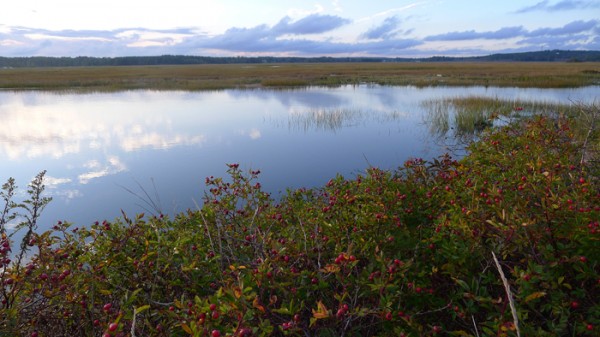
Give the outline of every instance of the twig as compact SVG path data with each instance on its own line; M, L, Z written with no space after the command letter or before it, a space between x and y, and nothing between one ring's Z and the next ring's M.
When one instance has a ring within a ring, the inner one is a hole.
M477 327L475 320L474 315L471 315L472 319L472 320L476 334L477 337L480 337Z
M202 211L195 199L192 199L198 210L198 212L200 215L202 219L208 236L212 251L216 251L208 225L202 213Z
M136 317L137 311L134 305L133 310L133 315L131 328L130 333L131 333L131 337L136 337L135 334Z
M594 110L593 112L591 108L589 112L590 119L589 124L590 126L584 140L584 142L582 146L582 153L580 162L581 168L585 162L588 143L589 139L590 139L591 135L595 128L595 124L596 120ZM587 111L584 107L580 107L581 111L584 113L588 112Z
M519 337L520 337L520 332L518 318L516 309L513 297L511 292L509 283L504 274L501 266L494 252L492 250L492 255L497 268L503 283L509 302L517 335Z
M305 252L307 255L308 257L307 241L308 241L306 233L301 219L299 218L298 217L299 224L304 236L304 248Z
M427 311L415 313L413 316L417 316L429 314L442 311L447 309L451 307L452 303L453 302L449 302L448 304L443 307Z

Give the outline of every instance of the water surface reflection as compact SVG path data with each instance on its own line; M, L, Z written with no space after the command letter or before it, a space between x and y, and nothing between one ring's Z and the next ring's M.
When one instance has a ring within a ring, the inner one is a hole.
M423 123L424 111L422 104L424 100L470 94L511 99L531 99L564 102L593 100L599 87L572 89L529 89L473 87L465 88L430 88L363 86L349 86L337 88L312 88L293 90L230 90L211 92L132 91L113 93L79 94L60 94L41 92L0 92L0 161L0 178L3 182L12 175L22 188L41 170L48 170L48 192L54 199L43 216L46 224L65 219L84 225L96 220L111 219L119 215L121 208L130 213L143 211L137 198L125 189L143 194L145 190L158 199L163 212L172 213L195 207L193 200L201 201L204 177L225 175L225 163L239 162L244 168L262 169L262 185L274 194L287 188L319 186L338 173L348 176L364 170L369 164L387 169L396 167L410 157L434 157L444 152Z

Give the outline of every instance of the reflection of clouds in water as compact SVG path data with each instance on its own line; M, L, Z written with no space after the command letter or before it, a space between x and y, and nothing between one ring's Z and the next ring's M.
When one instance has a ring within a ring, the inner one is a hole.
M4 154L9 160L17 160L21 158L26 158L30 159L44 157L59 159L69 154L76 154L86 149L98 150L107 148L113 144L118 144L125 152L143 148L164 149L179 145L199 144L205 141L205 136L201 135L190 136L181 134L169 134L169 130L159 130L168 126L172 123L167 119L160 120L145 120L144 124L140 124L136 116L131 116L129 121L111 118L105 120L92 114L83 114L70 111L59 112L51 111L31 111L18 108L12 109L0 106L0 118L3 122L3 126L0 130L0 155Z
M127 152L138 150L143 148L160 149L168 149L174 146L181 145L194 145L203 143L206 139L204 135L189 137L180 135L176 135L168 137L157 133L149 133L145 134L141 134L137 136L125 137L119 141L120 147Z
M80 184L88 184L91 180L103 177L109 175L116 174L127 170L126 165L122 163L118 157L114 156L108 158L106 163L102 164L96 160L90 161L83 166L91 170L91 171L78 175L78 180Z
M259 130L257 129L252 129L249 134L250 138L254 140L259 139L261 136L261 134Z
M249 130L244 130L238 131L238 135L239 134L243 136L248 136L250 139L255 140L256 140L262 137L261 131L256 128L253 128Z
M58 197L64 199L67 204L73 199L78 198L83 196L83 195L80 190L74 189L67 189L63 190L53 191L47 194L52 197Z
M52 189L56 188L60 185L70 183L72 180L69 178L58 178L47 175L45 176L44 177L44 185L50 189Z
M274 100L287 107L295 105L310 106L337 107L349 103L351 100L338 92L333 88L318 88L318 90L311 88L297 88L295 89L269 90L231 90L227 91L228 95L237 100L246 99Z
M73 180L69 178L59 178L48 175L44 175L44 185L47 189L47 195L54 198L58 197L59 198L63 199L68 203L75 198L81 197L82 193L76 189L68 189L62 185L71 184Z

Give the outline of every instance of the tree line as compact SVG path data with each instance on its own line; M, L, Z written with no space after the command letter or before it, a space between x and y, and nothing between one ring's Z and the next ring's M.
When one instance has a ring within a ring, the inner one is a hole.
M600 51L584 51L548 50L546 51L500 54L470 57L459 57L437 56L425 58L411 58L361 57L282 57L272 56L250 57L218 57L183 55L137 56L115 57L92 57L88 56L68 57L48 57L42 56L20 57L0 57L0 68L47 67L73 67L96 66L134 66L157 65L182 65L205 64L251 64L274 63L318 63L361 62L466 62L470 61L483 62L590 62L600 62Z

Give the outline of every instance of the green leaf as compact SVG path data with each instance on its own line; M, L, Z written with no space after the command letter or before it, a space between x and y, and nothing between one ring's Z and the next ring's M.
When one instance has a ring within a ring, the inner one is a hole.
M457 278L453 278L453 281L459 285L459 286L465 290L469 290L469 285L464 281Z
M150 305L145 305L141 306L135 309L135 313L138 314L149 309L150 309Z
M276 309L270 310L273 312L286 315L290 315L291 313L288 308L278 308L280 309Z

